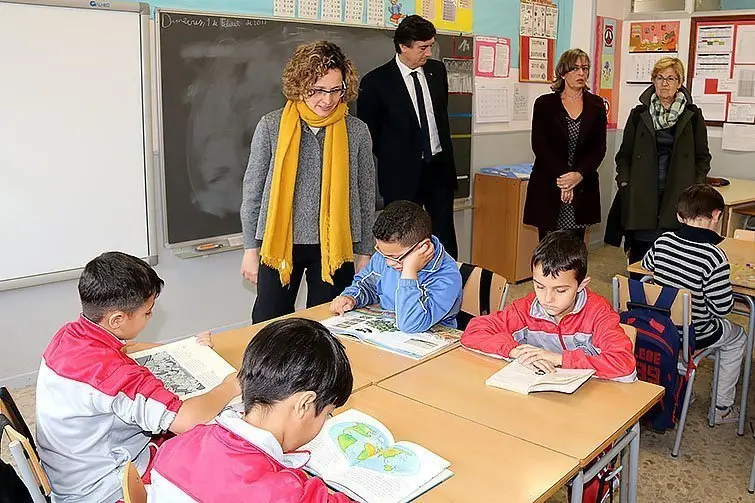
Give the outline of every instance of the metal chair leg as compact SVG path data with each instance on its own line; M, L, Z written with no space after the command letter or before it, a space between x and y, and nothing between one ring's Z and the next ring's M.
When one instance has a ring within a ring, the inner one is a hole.
M673 448L671 453L672 457L678 457L680 449L683 432L686 422L688 410L691 398L696 371L692 370L690 373L690 377L688 382L681 413L677 427L677 431Z
M712 381L712 389L711 400L708 415L708 423L710 427L715 427L715 420L716 400L718 387L718 383L720 367L720 351L716 350L713 354L714 358L714 367Z

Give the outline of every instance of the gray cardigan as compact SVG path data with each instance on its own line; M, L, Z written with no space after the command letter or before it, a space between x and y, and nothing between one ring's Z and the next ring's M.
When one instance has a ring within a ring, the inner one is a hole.
M258 248L264 236L278 135L283 110L279 109L267 114L260 119L252 139L249 159L243 182L243 198L240 212L245 249ZM355 117L347 115L346 120L349 148L349 203L351 231L355 254L372 255L374 239L372 232L375 216L375 170L370 133L365 123ZM316 135L302 121L302 136L295 185L293 207L293 244L319 244L319 222L322 164L322 155L326 128L320 129Z

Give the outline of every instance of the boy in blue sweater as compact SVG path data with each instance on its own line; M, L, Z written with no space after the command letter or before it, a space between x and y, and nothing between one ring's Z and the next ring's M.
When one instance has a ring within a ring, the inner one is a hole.
M400 330L409 333L424 332L438 323L455 328L462 297L462 282L457 263L444 249L438 238L432 235L432 223L428 214L417 204L407 201L395 201L387 206L376 219L373 230L376 241L375 252L367 265L355 275L354 282L332 301L330 308L332 313L341 315L345 312L379 302L383 309L395 312L397 325Z

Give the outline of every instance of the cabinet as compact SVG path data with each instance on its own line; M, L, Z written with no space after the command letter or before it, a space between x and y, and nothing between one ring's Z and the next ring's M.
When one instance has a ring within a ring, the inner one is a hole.
M522 224L528 181L477 173L474 182L474 206L472 252L472 262L476 265L489 269L503 276L510 282L518 282L531 277L530 262L532 253L538 243L538 233L536 228Z

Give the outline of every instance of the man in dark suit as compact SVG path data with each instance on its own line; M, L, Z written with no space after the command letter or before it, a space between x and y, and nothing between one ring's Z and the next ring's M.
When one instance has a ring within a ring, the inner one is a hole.
M433 231L450 255L456 258L458 254L453 217L453 207L456 178L448 115L448 88L447 73L443 63L429 58L435 41L436 30L432 23L417 15L412 15L405 18L394 32L394 43L397 55L387 63L369 72L362 78L357 103L357 115L368 125L373 141L373 151L377 158L378 186L386 205L397 200L410 200L424 207L432 219Z

